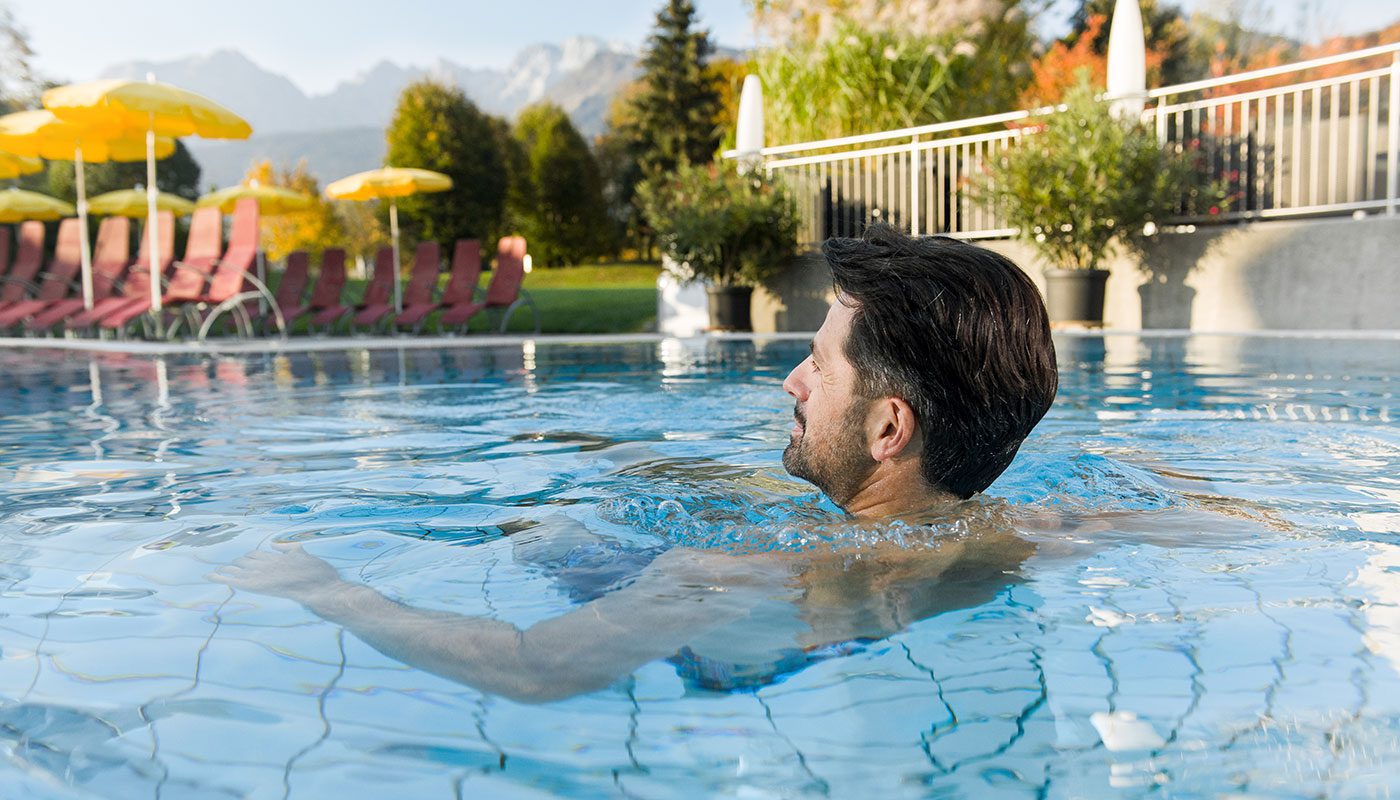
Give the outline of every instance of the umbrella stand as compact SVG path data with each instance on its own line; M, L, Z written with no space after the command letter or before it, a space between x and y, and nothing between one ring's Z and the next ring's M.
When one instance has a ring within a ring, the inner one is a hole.
M148 233L149 266L151 270L150 286L151 290L151 305L157 339L163 336L163 318L161 301L163 289L157 265L162 264L158 234L156 230L158 222L155 152L155 115L153 111L149 116L149 123L146 136L147 156L147 183L148 221L146 226Z
M402 313L400 278L399 272L401 268L398 220L396 201L390 198L390 221L393 257L394 295L394 305L396 313Z
M81 145L77 144L74 150L75 187L77 196L76 210L81 232L80 251L82 296L85 310L91 310L93 306L93 289L91 256L85 187L85 169Z

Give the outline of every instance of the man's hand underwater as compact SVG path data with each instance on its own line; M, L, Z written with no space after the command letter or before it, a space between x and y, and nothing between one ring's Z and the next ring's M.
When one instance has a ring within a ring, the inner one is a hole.
M244 590L281 597L304 603L311 600L341 583L339 575L335 569L324 561L305 552L300 544L275 542L271 544L276 552L254 551L209 575L210 580Z

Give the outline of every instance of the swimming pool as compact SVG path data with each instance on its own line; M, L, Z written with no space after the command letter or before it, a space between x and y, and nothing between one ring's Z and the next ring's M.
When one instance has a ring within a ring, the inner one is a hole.
M657 553L680 544L720 551L861 547L884 535L935 549L966 534L954 523L926 532L821 533L832 509L780 470L792 409L779 384L806 341L749 340L591 345L542 344L215 357L0 351L0 586L0 784L6 797L883 797L1392 796L1400 787L1400 563L1400 341L1372 339L1105 336L1060 338L1061 396L986 503L1025 523L1028 551L890 636L844 642L748 671L698 657L654 660L603 690L549 703L517 703L403 664L288 600L228 589L206 575L272 540L298 540L345 576L411 606L531 625L626 583ZM558 527L584 540L543 556L520 544ZM761 639L773 620L756 615L742 633Z

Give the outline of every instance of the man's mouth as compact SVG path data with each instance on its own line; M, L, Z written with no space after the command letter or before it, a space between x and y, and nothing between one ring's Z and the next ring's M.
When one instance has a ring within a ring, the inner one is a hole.
M800 409L794 408L794 414L795 424L791 432L793 436L800 436L805 428L805 416Z

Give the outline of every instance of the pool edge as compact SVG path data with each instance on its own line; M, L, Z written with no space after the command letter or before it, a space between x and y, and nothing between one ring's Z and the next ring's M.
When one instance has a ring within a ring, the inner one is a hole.
M219 354L319 352L344 350L429 349L488 347L534 344L609 344L658 343L679 338L684 340L747 341L804 340L811 337L811 332L783 333L711 333L690 337L676 337L653 333L617 334L570 334L398 337L308 337L283 340L279 339L224 340L203 342L160 342L49 338L0 337L0 349L27 350L53 349L75 351L139 354ZM1400 340L1400 330L1295 330L1195 331L1184 329L1096 330L1056 330L1056 337L1083 338L1130 336L1150 338L1220 337L1367 340Z

